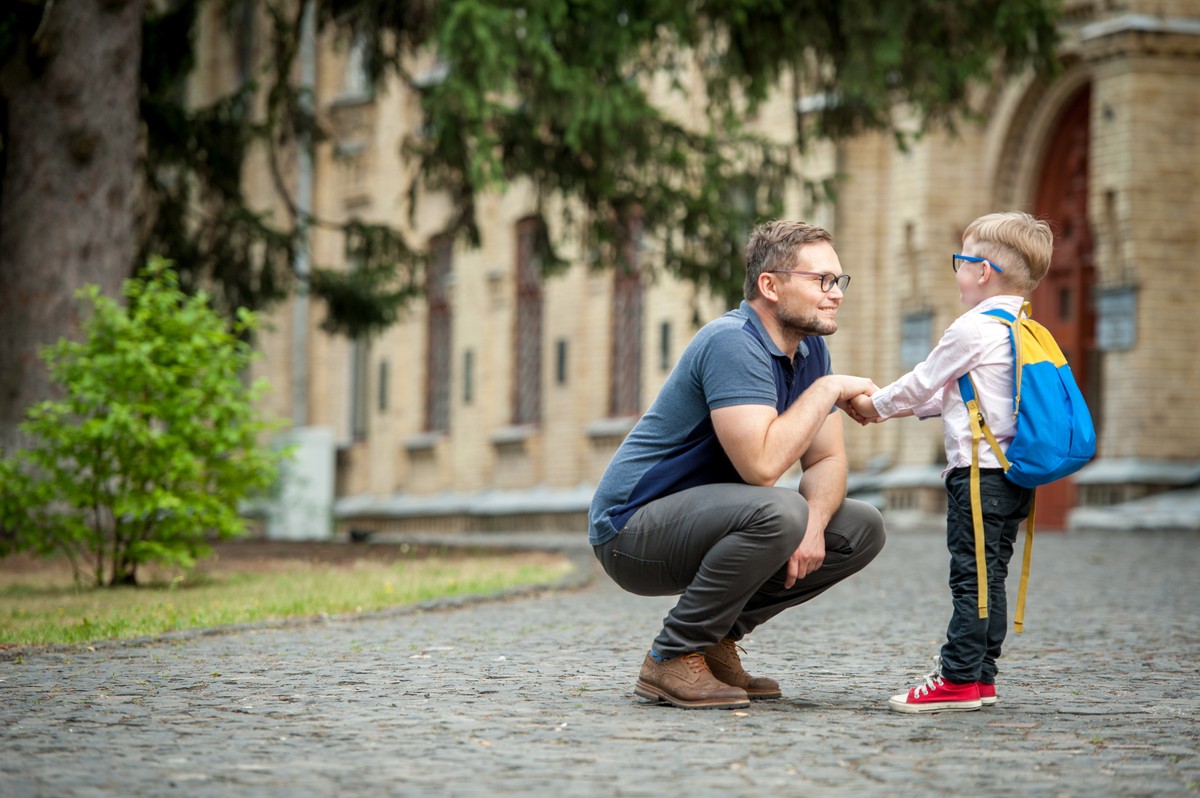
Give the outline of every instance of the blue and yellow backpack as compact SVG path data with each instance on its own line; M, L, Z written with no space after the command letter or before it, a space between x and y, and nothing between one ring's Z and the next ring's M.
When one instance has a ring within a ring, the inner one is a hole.
M1015 364L1013 398L1015 432L1006 452L1002 451L981 412L969 373L958 379L960 391L969 411L973 441L971 476L971 495L979 591L978 598L979 618L987 618L987 587L985 550L979 480L979 448L981 439L986 438L1009 480L1020 486L1033 489L1074 473L1095 456L1096 436L1090 412L1059 346L1047 329L1031 318L1031 304L1025 301L1017 318L1002 309L983 311L1008 325ZM1022 632L1036 508L1036 493L1027 518L1022 570L1014 619L1014 632Z

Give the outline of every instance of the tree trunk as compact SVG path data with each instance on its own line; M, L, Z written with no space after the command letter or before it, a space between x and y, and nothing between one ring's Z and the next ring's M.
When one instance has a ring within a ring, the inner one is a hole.
M40 28L0 73L0 89L7 106L7 125L0 154L5 160L0 196L0 447L11 449L21 442L17 427L27 407L52 395L48 372L39 355L41 348L63 336L76 337L80 331L81 313L74 291L87 283L98 283L104 293L115 296L131 269L136 250L135 229L140 127L138 103L142 24L145 0L62 0L43 3Z

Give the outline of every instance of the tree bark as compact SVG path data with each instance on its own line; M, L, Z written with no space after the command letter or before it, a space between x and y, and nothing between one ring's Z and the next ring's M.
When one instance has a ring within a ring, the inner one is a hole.
M57 0L43 3L40 28L0 73L0 90L6 102L8 123L3 140L4 173L0 193L0 447L10 450L22 442L17 427L29 406L53 395L48 372L39 354L42 347L64 336L77 337L82 318L75 290L89 283L99 284L104 293L115 296L132 267L136 251L135 230L140 128L138 107L142 25L145 0Z

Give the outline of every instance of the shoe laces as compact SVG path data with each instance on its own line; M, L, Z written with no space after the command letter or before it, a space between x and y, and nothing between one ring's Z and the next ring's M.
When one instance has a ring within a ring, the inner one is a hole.
M944 680L941 674L940 663L940 656L934 658L934 667L932 671L924 676L922 683L913 688L917 695L927 695L944 684Z
M744 654L746 650L736 642L729 638L725 638L714 647L727 658L740 663L739 651Z
M692 652L692 653L681 655L680 659L682 663L686 664L692 671L698 673L702 671L708 671L709 667L703 653L701 652Z

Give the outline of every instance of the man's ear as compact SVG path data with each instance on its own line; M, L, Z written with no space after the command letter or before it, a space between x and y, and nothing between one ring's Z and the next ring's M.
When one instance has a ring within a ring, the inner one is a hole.
M759 293L766 298L774 302L779 301L779 296L776 278L771 274L764 272L758 276L758 285Z

